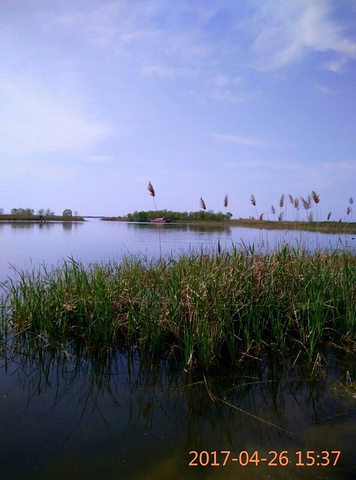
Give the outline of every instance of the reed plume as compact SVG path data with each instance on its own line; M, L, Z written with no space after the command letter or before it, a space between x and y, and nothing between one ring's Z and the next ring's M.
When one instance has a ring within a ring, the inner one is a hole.
M228 204L228 195L226 194L224 198L224 207L227 208Z
M290 203L293 205L294 204L294 200L292 195L291 194L287 195L289 196Z
M259 217L259 221L261 222L263 220L264 214L263 212Z
M351 206L354 202L353 198L351 196L349 199L349 203Z
M200 197L200 205L203 210L206 210L206 205L202 197Z
M155 210L157 210L155 201L154 196L155 198L155 191L151 182L149 180L148 186L148 190L150 194L153 198L154 206L155 206Z
M274 216L276 212L276 211L274 206L272 204L271 207L271 212Z
M319 195L314 191L312 191L312 198L315 204L318 204L320 201L320 195Z
M280 198L279 204L280 208L283 208L284 204L284 199L285 197L283 193Z
M351 208L352 207L348 206L346 214L349 215L351 212Z
M253 194L251 194L250 200L252 205L256 208L255 209L257 217L259 217L259 215L256 205L256 200Z
M296 198L294 200L294 207L295 207L298 212L300 207L299 203L299 199L297 198Z
M284 212L281 212L279 216L278 217L278 221L282 221L283 219Z
M151 196L154 197L155 197L155 191L151 182L149 180L148 186L148 190Z
M332 212L329 212L327 218L327 220L330 220Z
M308 199L304 199L302 196L301 198L304 209L307 210L311 208L311 199L309 194L307 198Z

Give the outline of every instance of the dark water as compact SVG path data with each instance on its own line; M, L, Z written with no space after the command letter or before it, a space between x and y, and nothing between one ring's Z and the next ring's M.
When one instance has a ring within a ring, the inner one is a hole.
M351 357L338 358L331 352L316 366L299 363L293 366L294 358L262 357L258 360L249 358L236 367L213 372L185 371L171 359L153 362L150 358L140 358L137 352L79 352L70 347L63 353L32 349L30 354L28 344L19 340L8 343L1 360L0 413L1 479L157 479L316 478L354 478L356 430L356 393L345 385L345 371L355 371L355 359ZM327 466L295 466L298 461L311 463L309 451L316 463L331 463ZM235 458L245 464L247 458L254 460L253 453L267 460L242 466ZM279 465L284 450L290 462L285 466ZM192 464L208 462L207 466L188 466ZM226 466L221 465L229 454Z
M0 343L0 480L83 479L220 479L315 478L352 479L356 470L356 391L346 385L346 371L356 376L356 361L354 356L325 351L319 362L309 363L300 356L295 364L298 349L288 358L265 354L257 359L247 356L237 367L205 372L197 370L187 371L172 358L157 360L141 357L137 351L88 352L73 344L64 346L62 352L52 352L13 335ZM89 222L84 224L0 225L0 282L13 273L10 263L22 268L32 268L42 263L55 264L70 256L85 263L118 258L126 254L136 254L148 257L176 255L190 249L231 248L232 243L244 247L253 244L262 251L287 241L314 248L351 248L351 237L229 228L216 230L187 227L140 225L103 222Z

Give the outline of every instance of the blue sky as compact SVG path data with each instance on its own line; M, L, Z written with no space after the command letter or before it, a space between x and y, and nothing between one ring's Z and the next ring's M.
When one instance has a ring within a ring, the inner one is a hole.
M202 196L209 210L224 211L223 202L226 193L229 197L229 209L235 218L256 216L256 210L250 203L251 193L256 197L258 213L272 219L271 204L280 212L278 202L282 194L305 198L314 189L320 196L318 217L323 220L331 210L334 221L345 217L350 197L356 197L356 2L352 0L140 0L31 0L2 0L0 4L0 173L0 205L6 212L15 207L50 208L58 214L68 207L84 215L117 215L154 208L146 186L150 180L156 191L157 208L187 211L199 210L199 200ZM287 218L294 218L296 214L289 203Z

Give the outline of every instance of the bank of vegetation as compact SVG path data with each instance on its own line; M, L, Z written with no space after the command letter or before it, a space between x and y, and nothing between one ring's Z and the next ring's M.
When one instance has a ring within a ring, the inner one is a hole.
M9 280L3 284L4 302L1 311L1 335L5 337L15 333L40 342L43 348L64 348L70 342L83 342L91 348L135 347L158 356L171 355L180 360L188 367L232 363L240 360L244 354L258 355L259 349L273 348L282 352L294 348L296 355L303 351L312 361L326 342L333 342L341 348L353 348L355 344L356 302L356 257L350 253L317 253L312 255L285 247L268 255L255 254L253 250L242 252L235 249L230 253L184 255L177 260L148 262L138 258L124 259L121 263L93 264L88 269L72 260L53 270L43 269L29 273L18 273L18 280Z
M233 219L228 215L221 213L217 213L201 211L193 212L177 212L165 210L157 211L145 211L135 212L124 217L103 217L102 220L107 221L147 222L152 218L161 217L165 217L171 219L173 223L186 224L192 223L199 225L211 226L224 224L230 226L235 226L264 229L292 230L303 231L314 231L328 233L335 233L356 234L356 222L312 221L278 221L258 219Z
M79 216L77 212L74 212L74 216L71 209L65 209L62 213L62 215L57 215L50 209L41 209L36 212L30 208L13 208L10 213L6 214L1 207L0 212L0 221L26 221L35 222L58 221L84 221L83 217Z
M84 218L80 216L75 216L67 217L69 216L50 215L43 218L37 215L30 215L32 216L24 215L0 215L0 221L9 222L23 221L30 222L41 222L54 221L65 222L84 221Z
M225 214L221 212L216 213L207 211L184 212L165 210L151 210L147 211L136 211L131 214L127 214L126 219L127 221L146 222L153 218L160 217L165 217L175 222L209 221L220 222L228 221L231 217L230 213Z

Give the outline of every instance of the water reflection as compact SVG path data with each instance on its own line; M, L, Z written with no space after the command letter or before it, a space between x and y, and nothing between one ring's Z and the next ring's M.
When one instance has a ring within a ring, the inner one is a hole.
M223 469L188 468L190 450L260 451L261 456L271 450L343 450L344 463L338 468L328 469L329 478L346 478L353 469L351 461L355 439L356 403L353 393L337 380L344 378L346 370L356 372L355 358L338 359L331 355L315 372L310 364L293 365L293 358L287 361L271 355L259 360L250 358L234 369L205 372L195 370L186 372L171 358L157 362L139 355L135 350L102 352L85 350L81 345L68 344L62 352L49 351L41 338L31 342L14 337L2 348L0 360L1 392L1 420L0 441L3 447L3 478L74 478L74 470L77 478L154 478L204 478L237 478L244 478L248 472L232 464ZM267 466L252 467L255 479L269 471ZM310 478L311 470L299 471L298 476L289 478ZM20 451L23 462L16 461L16 453Z
M140 230L151 229L154 231L154 229L158 230L167 234L173 230L178 230L182 232L202 232L206 234L213 234L219 232L223 232L231 235L231 226L226 224L217 225L187 224L182 223L182 224L169 223L167 224L157 224L145 222L128 222L127 224L128 228L136 229Z
M66 221L68 222L46 221L15 221L9 222L0 222L0 229L4 229L4 227L9 225L12 230L35 230L33 229L47 230L51 229L57 225L62 225L64 230L70 230L78 228L78 226L84 224L81 222L74 222Z

